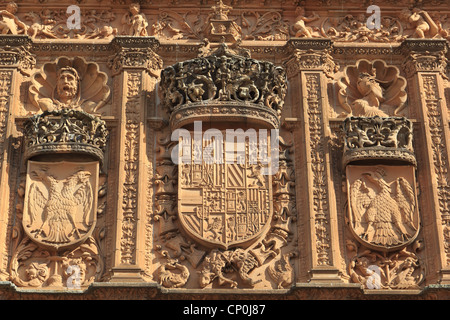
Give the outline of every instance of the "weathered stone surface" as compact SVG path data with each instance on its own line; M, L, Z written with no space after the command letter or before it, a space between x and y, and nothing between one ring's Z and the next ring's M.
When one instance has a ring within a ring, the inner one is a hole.
M380 25L373 29L364 2L320 1L201 0L177 1L81 1L68 12L69 2L24 0L19 3L4 1L0 10L0 293L1 299L280 299L448 299L450 278L450 188L449 71L450 11L445 0L380 0Z

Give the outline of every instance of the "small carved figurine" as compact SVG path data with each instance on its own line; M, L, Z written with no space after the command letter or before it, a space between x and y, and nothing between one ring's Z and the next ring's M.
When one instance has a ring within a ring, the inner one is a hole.
M149 24L145 14L140 12L140 5L137 3L132 3L129 8L129 13L125 14L122 18L122 22L123 26L122 33L123 35L136 36L148 36L147 28Z
M18 5L14 2L9 2L6 6L6 10L1 10L0 13L1 18L0 23L0 33L4 35L7 34L11 34L16 35L21 34L25 34L27 30L27 26L22 22L15 16L18 10Z
M315 13L314 12L312 16L308 17L305 16L305 10L304 8L300 6L296 8L296 13L297 15L295 24L293 26L293 30L295 33L295 37L304 37L309 38L313 37L312 32L312 28L310 27L306 27L306 23L312 22L318 20L319 16Z

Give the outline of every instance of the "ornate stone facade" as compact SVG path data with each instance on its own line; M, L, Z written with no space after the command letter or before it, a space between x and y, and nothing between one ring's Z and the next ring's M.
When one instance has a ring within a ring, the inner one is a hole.
M67 11L69 5L52 0L24 0L17 3L5 0L0 10L0 298L163 299L237 298L266 299L397 299L449 298L450 278L450 189L449 72L450 10L445 0L381 0L379 26L369 25L365 1L254 0L132 1L79 1L76 11Z

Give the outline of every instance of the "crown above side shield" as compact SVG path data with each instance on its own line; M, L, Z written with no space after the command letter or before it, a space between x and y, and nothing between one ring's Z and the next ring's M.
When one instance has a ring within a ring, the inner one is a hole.
M342 162L344 167L350 163L357 163L363 161L367 163L374 160L378 163L385 161L390 163L405 164L413 164L415 167L417 163L414 153L412 141L413 139L413 127L411 121L403 117L376 117L349 117L345 119L342 128L344 136L344 146Z
M63 109L54 111L46 111L40 114L35 115L27 120L24 127L25 143L25 161L29 160L38 156L54 154L76 154L88 157L103 163L108 133L107 127L105 122L97 117L89 114L85 112L71 109Z

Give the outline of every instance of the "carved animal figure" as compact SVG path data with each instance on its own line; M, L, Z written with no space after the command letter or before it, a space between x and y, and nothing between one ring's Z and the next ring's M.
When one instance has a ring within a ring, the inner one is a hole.
M415 210L415 200L414 193L408 181L403 178L396 179L393 183L389 184L384 180L385 172L381 168L375 171L363 173L363 178L355 181L350 188L351 205L353 217L354 230L361 238L378 245L391 246L402 243L411 238L417 229L413 223L413 217ZM376 188L371 187L364 181L365 179Z
M159 272L159 283L165 287L170 288L179 288L185 285L190 275L189 271L187 267L181 264L175 259L161 266ZM175 272L178 268L179 272Z
M81 170L71 175L67 178L61 181L56 179L42 170L33 172L37 179L43 182L46 186L48 190L48 196L47 198L37 184L33 183L30 188L30 202L29 200L30 226L38 220L38 214L41 213L40 221L42 225L37 229L32 231L36 237L43 236L43 241L54 244L69 243L74 233L80 240L82 229L77 226L76 220L76 216L79 206L82 206L83 214L83 222L86 227L88 224L87 218L93 204L93 196L92 187L89 179L91 172Z
M246 284L253 287L257 283L263 280L254 280L248 275L254 268L259 266L259 263L253 255L242 249L238 248L232 253L230 261L238 270L239 276L244 282Z
M267 269L270 276L278 285L278 289L282 289L292 284L294 279L294 275L293 268L289 262L291 257L295 257L295 253L286 253L281 257L279 261L276 261L274 265L269 265Z
M221 235L222 237L222 230L223 228L222 219L218 217L215 217L212 222L211 221L205 230L205 232L210 232L212 236L213 240L221 241L220 240Z
M200 285L203 289L217 278L219 281L219 285L223 285L226 283L230 284L232 288L237 288L237 282L224 276L223 271L227 264L224 258L223 253L217 250L213 250L205 259L203 263L203 269L199 272L200 274L199 279Z

